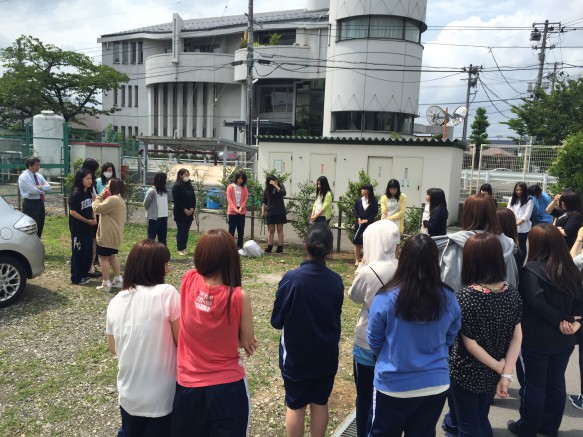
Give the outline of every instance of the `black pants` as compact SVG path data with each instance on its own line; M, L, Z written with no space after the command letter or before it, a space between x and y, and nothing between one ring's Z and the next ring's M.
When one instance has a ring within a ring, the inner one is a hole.
M167 241L167 223L168 217L161 217L156 220L150 219L148 221L148 225L147 229L148 239L155 240L158 236L158 242L162 243L162 244L166 245Z
M366 437L367 426L372 418L372 411L374 370L374 366L369 366L356 362L353 358L353 363L354 379L356 387L356 415L357 437Z
M521 252L521 256L520 257L517 261L517 268L520 269L523 265L526 258L527 252L527 242L528 232L524 233L518 233L519 247Z
M45 210L44 201L37 199L24 199L22 206L22 212L27 215L34 219L37 224L37 234L39 238L41 238L44 226L45 220Z
M235 382L203 387L191 388L183 387L177 383L173 406L172 431L172 437L208 436L217 437L243 437L247 435L250 418L250 400L246 380L244 379Z
M245 215L239 214L229 214L228 219L229 233L234 237L236 229L237 233L237 247L242 249L243 245L243 241L245 224Z
M176 237L177 245L177 250L181 251L186 249L187 247L189 231L193 221L193 219L191 218L184 221L176 221L177 231Z
M89 235L75 236L71 236L72 245L71 268L71 282L75 284L88 277L88 272L91 267L93 255L93 239L90 233Z

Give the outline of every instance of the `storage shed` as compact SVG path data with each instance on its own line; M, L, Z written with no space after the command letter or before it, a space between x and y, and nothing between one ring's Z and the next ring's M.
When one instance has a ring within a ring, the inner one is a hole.
M467 145L459 140L411 139L398 138L392 139L379 139L319 137L259 136L258 174L262 175L264 171L274 169L279 172L290 174L287 190L290 196L298 192L298 183L309 181L314 182L321 174L328 178L336 200L345 193L349 180L356 181L360 170L366 171L377 184L376 193L379 197L384 193L388 180L394 178L400 181L402 192L406 194L408 199L408 206L420 207L425 201L425 193L428 188L435 187L444 189L448 205L449 215L449 224L457 222L460 187L460 178L464 151Z

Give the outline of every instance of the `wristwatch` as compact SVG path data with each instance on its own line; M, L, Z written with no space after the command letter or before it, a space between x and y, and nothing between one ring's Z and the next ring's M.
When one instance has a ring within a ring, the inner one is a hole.
M501 378L503 378L507 379L511 382L515 381L514 380L514 378L513 374L500 374Z

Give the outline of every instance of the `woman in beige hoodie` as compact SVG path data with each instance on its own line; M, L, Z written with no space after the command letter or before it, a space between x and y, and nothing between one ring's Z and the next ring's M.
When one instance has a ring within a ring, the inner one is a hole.
M121 289L123 285L120 265L116 255L121 244L126 216L126 205L123 198L124 194L124 182L119 179L113 178L109 180L106 188L99 194L93 202L93 209L95 213L100 215L100 219L97 231L97 254L99 257L102 268L102 285L95 288L100 291L110 292L112 288ZM113 281L109 281L110 265L113 270L114 276Z
M400 235L398 226L392 220L382 220L370 224L363 233L363 242L365 262L360 264L357 270L355 279L348 293L349 298L354 302L362 305L356 327L353 351L353 358L354 378L357 392L356 407L357 433L358 437L364 437L366 433L366 427L373 397L373 383L375 363L375 359L366 339L369 309L378 290L384 285L391 280L397 267L396 250Z

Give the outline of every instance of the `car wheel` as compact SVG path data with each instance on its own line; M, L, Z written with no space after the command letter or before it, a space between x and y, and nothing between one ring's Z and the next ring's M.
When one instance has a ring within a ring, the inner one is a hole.
M17 300L19 297L26 284L27 277L23 265L17 260L10 257L2 256L0 259L0 307L5 307Z

